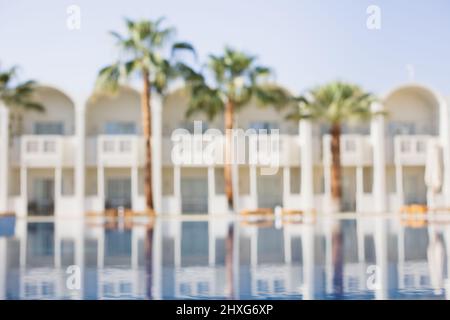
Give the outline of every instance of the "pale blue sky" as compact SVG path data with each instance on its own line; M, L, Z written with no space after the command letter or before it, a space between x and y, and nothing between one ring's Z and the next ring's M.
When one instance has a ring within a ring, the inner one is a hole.
M0 0L0 62L5 65L19 64L22 68L21 75L25 78L30 77L42 82L59 85L75 94L85 94L91 90L98 69L115 58L113 41L106 31L113 30L123 31L123 17L138 18L154 18L165 15L169 23L178 29L178 39L190 41L198 50L201 59L211 52L216 54L227 44L260 56L260 63L273 67L279 83L298 92L333 79L351 80L362 85L367 89L381 94L393 87L408 80L406 64L414 64L416 72L416 80L438 90L450 97L450 1L446 0L361 0L357 1L351 0L221 0L125 0L119 1L59 0L21 1ZM366 28L366 8L372 4L380 6L382 15L382 30L372 31ZM71 3L81 6L81 31L71 31L66 28L66 9Z

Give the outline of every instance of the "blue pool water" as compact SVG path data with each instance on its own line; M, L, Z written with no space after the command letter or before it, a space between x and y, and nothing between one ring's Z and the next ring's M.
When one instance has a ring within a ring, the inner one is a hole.
M194 217L122 220L89 219L85 220L17 220L13 218L0 218L0 299L444 299L450 296L449 268L450 248L449 243L450 227L445 216L430 220L404 219L394 215L389 218L356 216L342 219L319 217L301 222L275 220L248 221L226 218L198 219Z

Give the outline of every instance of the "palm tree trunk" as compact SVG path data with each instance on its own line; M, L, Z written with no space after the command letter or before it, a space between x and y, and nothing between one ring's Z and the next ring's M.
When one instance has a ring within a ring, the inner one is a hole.
M234 233L234 225L230 224L228 227L227 237L225 243L225 254L226 276L226 292L229 299L233 299L234 295L234 278L233 267Z
M224 169L225 191L229 210L233 210L234 202L233 196L232 173L232 133L234 118L234 104L230 99L225 106L225 133L226 137L225 144L225 160Z
M145 241L144 243L145 255L146 280L146 287L147 297L149 300L153 299L152 291L153 285L153 246L154 242L153 240L154 232L154 228L153 223L147 226Z
M341 186L341 172L340 149L340 142L341 128L340 123L334 123L331 128L331 153L332 157L331 172L331 191L333 210L339 211L341 208L341 197L342 193Z
M146 208L147 213L153 213L154 208L153 203L152 178L152 135L151 112L151 106L150 102L151 96L150 89L150 75L148 70L143 70L143 90L141 96L141 105L142 121L143 131L145 142L145 156L144 179L144 189Z
M341 222L342 221L338 220L333 223L331 233L332 231L332 245L331 243L332 250L332 254L333 276L332 280L333 284L333 290L334 298L338 299L342 299L343 289L343 268L344 264L343 257L343 236Z

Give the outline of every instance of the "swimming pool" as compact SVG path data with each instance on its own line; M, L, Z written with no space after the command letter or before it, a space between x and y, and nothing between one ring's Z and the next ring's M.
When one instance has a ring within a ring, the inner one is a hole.
M432 219L406 218L395 215L373 216L349 215L295 220L266 219L248 220L225 217L210 218L191 216L153 219L109 220L98 218L82 220L61 220L0 218L0 299L295 299L443 299L450 297L449 258L450 217L442 216Z

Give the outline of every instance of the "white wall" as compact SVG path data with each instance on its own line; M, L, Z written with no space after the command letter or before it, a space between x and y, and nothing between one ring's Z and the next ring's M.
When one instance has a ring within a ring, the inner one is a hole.
M140 98L139 93L128 88L122 88L120 91L113 95L97 95L90 98L87 104L86 119L86 135L88 136L104 134L105 127L106 123L118 121L129 122L134 122L138 133L142 133L142 126L140 102Z
M388 133L393 123L400 122L413 124L415 128L415 134L437 134L439 131L439 123L438 119L439 113L439 108L437 103L430 95L430 94L419 88L407 88L395 92L387 98L384 105L387 112L387 124L386 129Z
M56 121L64 123L64 135L73 135L75 131L75 109L73 102L64 94L54 89L45 87L38 87L35 93L35 101L40 103L44 106L45 110L44 112L31 111L27 111L23 118L23 134L34 134L34 123L41 121Z

